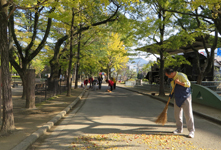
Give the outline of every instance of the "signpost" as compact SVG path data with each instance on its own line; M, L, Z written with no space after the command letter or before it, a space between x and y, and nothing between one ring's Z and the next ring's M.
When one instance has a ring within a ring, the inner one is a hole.
M221 56L221 48L217 48L217 56Z

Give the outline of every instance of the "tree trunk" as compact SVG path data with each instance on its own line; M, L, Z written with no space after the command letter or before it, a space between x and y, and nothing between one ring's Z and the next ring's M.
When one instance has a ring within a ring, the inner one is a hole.
M76 75L75 85L75 89L79 88L78 87L78 76L79 68L80 64L79 66L79 59L77 62Z
M159 72L160 82L159 92L159 96L165 96L164 85L164 75L165 77L164 72L164 58L163 53L164 52L160 51L160 68Z
M197 78L197 84L201 84L204 77L212 70L212 76L210 80L211 81L213 81L214 77L214 52L217 46L218 38L218 33L216 29L215 34L215 36L212 47L211 48L210 53L207 49L206 42L204 38L205 37L202 37L203 41L204 49L206 50L207 56L206 63L205 61L203 68L200 63L199 55L198 51L195 50L197 62L197 67L199 74Z
M57 95L58 89L59 72L60 65L59 64L57 59L57 61L53 60L50 61L51 71L51 75L48 81L48 88L50 91L54 91L53 95Z
M26 84L27 86L26 81L26 77L22 75L22 77L20 74L20 76L22 80L23 91L22 95L22 99L26 99L26 90L27 92L26 88Z
M2 112L1 114L2 106L2 97L1 99L2 91L2 85L1 87L2 83L2 79L1 72L1 66L0 68L0 125L2 122L2 118L1 120L2 116Z
M14 123L13 106L12 100L11 85L11 75L9 69L9 46L7 34L7 27L8 23L7 18L7 7L1 7L7 3L7 1L5 0L1 0L0 7L0 44L1 60L2 70L5 70L3 71L2 72L2 86L3 106L3 117L1 130L2 134L7 133L15 129Z
M200 73L199 74L197 78L197 84L201 85L202 81L204 77L203 73L202 72Z
M75 85L75 89L77 89L78 85L78 76L79 68L80 64L79 66L80 60L80 52L81 46L80 48L81 44L81 31L78 36L78 45L77 58L76 72L76 76ZM81 24L80 27L81 29Z
M75 82L76 78L76 72L77 64L75 63L73 71L73 82Z
M118 80L118 78L119 74L117 72L116 79L116 83Z
M68 77L67 88L68 86L67 92L67 96L71 96L72 81L71 80L71 71L72 65L73 51L72 53L73 46L72 41L73 43L73 31L74 17L74 8L72 8L72 17L71 28L71 32L70 36L71 34L70 43L70 55L69 62L68 73ZM73 80L73 77L72 78Z
M27 89L26 94L26 108L35 108L35 70L33 69L27 69L26 80L26 91Z
M111 68L109 68L109 77L111 80L112 77L111 75L112 71L111 73Z
M214 23L219 34L221 35L221 28L220 23L221 25L221 19L220 18L216 18L215 20L214 18Z
M107 67L107 79L110 80L111 76L111 71L109 70L111 70L108 64Z

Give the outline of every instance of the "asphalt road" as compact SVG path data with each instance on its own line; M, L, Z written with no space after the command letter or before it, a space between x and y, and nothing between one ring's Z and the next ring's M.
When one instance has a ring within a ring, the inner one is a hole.
M75 108L61 121L56 125L45 135L39 138L28 150L39 150L84 149L131 149L133 150L154 149L209 149L213 150L215 149L219 150L221 146L221 126L210 122L194 115L196 129L195 138L192 139L187 137L188 132L184 123L184 132L178 136L173 135L172 131L176 129L173 113L173 107L169 106L168 109L168 122L163 126L159 125L154 122L159 114L161 113L165 106L165 104L155 99L133 92L118 88L111 93L105 92L107 87L101 87L104 89L97 91L89 91L87 98L83 99L81 103Z

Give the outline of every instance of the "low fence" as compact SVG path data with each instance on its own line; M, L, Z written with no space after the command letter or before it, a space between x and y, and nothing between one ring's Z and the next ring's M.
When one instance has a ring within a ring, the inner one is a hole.
M125 84L125 86L135 86L136 85L136 81L126 81Z
M22 81L20 77L12 77L11 82L11 86L14 88L19 86L17 85L22 85ZM47 78L35 78L35 83L40 83L45 82L46 79L47 81Z
M36 83L35 88L35 102L38 103L42 102L48 99L49 98L53 97L56 94L54 93L58 93L62 94L60 93L67 91L67 82L63 80L58 80L57 83L58 86L57 91L55 91L51 89L50 90L47 82L47 80L43 81L45 82L40 82Z
M140 88L156 91L159 91L160 85L158 84L144 84L141 86L138 87ZM165 83L164 88L165 92L170 92L171 90L171 89L170 85L166 84ZM135 86L137 87L139 86Z
M125 84L125 86L130 87L134 87L142 89L157 91L159 91L160 85L158 84L150 84L147 82L143 82L137 81L139 82L135 81L126 81ZM164 87L164 88L166 92L170 92L171 88L169 84L165 84Z
M210 89L218 94L221 94L221 81L202 81L201 85L206 87ZM196 81L191 81L191 85L197 84L196 83Z
M149 84L148 82L132 81L126 81L125 84L125 86L131 86L144 89L154 89L158 90L160 87L160 85L158 84ZM202 84L201 85L206 87L210 89L218 94L220 94L221 96L221 81L202 81ZM164 87L165 91L170 91L171 89L170 84L165 84ZM191 85L195 85L196 83L196 81L191 81Z

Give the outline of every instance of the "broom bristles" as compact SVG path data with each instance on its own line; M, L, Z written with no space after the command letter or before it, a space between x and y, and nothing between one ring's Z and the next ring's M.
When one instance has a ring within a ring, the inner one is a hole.
M160 114L155 122L156 123L164 125L167 121L167 111L169 103L171 98L169 96L169 98L165 107L161 114ZM174 91L176 84L175 84L171 92L171 96Z
M168 105L166 105L164 109L161 114L160 114L155 122L155 123L164 125L167 121L167 113Z

